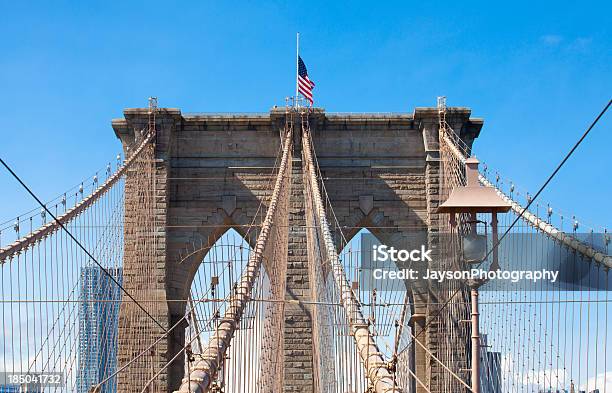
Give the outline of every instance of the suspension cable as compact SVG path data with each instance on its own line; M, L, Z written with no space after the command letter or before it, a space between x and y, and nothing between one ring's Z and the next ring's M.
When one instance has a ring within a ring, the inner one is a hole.
M118 288L144 312L153 322L165 332L167 329L144 308L119 282L106 268L101 265L98 261L86 248L65 226L49 209L25 183L4 160L0 156L0 162L8 171L28 193L49 215L56 223L83 251L114 283ZM139 153L138 152L143 150L144 146L150 142L153 136L150 133L140 146L137 152L135 152L133 156Z
M541 193L571 156L606 112L612 103L610 99L607 104L598 115L563 159L534 196L532 200L528 203L523 212L527 210L535 200ZM418 337L425 332L435 319L439 317L444 309L448 306L454 297L461 292L461 289L456 289L424 326L421 331L416 334L415 338ZM486 255L483 261L493 252L493 249L497 248L501 242L509 232L509 231L518 221L522 217L523 213L521 213L512 223L491 249ZM481 266L482 262L477 266Z

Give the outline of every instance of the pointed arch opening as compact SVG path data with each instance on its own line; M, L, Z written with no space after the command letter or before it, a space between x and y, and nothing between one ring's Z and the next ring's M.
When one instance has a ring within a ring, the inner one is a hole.
M230 228L217 239L215 243L206 250L191 281L186 308L187 319L189 324L186 333L186 342L190 343L195 353L200 351L208 340L215 327L216 321L223 316L224 311L234 288L248 262L252 249L248 242L235 229Z
M410 281L402 279L390 279L388 272L397 272L402 269L395 262L388 260L382 261L375 257L373 250L386 244L368 228L361 228L353 234L339 254L340 261L352 285L353 291L360 301L363 314L368 320L376 337L381 352L389 359L401 353L410 343L409 337L411 332L408 325L412 311L411 303Z
M219 331L223 332L227 327L227 312L232 313L236 306L236 300L245 294L245 280L251 282L249 300L244 307L228 347L226 355L220 362L218 372L212 384L229 393L256 393L270 384L269 379L277 376L273 373L269 376L266 372L278 356L278 351L274 351L282 337L279 324L284 319L280 300L284 294L284 278L281 290L277 277L269 274L268 270L273 271L276 265L270 265L266 255L260 254L254 257L254 250L237 230L230 228L218 238L214 244L207 249L192 279L185 311L186 322L185 333L185 375L189 375L191 367L206 356L210 349L218 347ZM254 269L253 259L262 258L259 268ZM244 277L254 274L254 279L250 281Z

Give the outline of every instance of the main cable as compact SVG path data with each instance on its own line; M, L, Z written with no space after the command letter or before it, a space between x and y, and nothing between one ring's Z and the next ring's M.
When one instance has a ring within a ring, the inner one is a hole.
M479 264L478 267L487 259L494 249L498 247L500 243L528 209L551 181L558 172L588 135L590 132L603 116L612 104L612 99L611 99L582 135L580 139L578 140L541 187L531 200L508 228ZM462 290L458 289L450 296L448 300L444 302L440 308L423 327L420 332L416 334L415 339L421 335L425 331L450 303L451 300ZM405 350L411 346L413 341L404 349Z
M85 253L122 291L127 297L131 300L159 327L165 332L168 330L156 320L113 276L97 260L82 244L57 218L14 171L0 156L0 162L9 172L49 215Z
M534 196L530 199L525 207L506 230L485 256L481 262L477 266L478 269L490 255L493 251L497 249L502 240L507 236L510 231L523 216L524 214L552 180L575 151L606 112L612 103L612 98L586 130L578 141L574 145L539 189Z

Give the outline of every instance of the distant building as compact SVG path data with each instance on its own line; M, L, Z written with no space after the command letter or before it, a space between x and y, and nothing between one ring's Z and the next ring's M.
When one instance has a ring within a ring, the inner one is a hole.
M481 363L480 375L481 393L502 393L501 374L501 352L488 351L487 334L481 334L481 353L480 357Z
M76 386L78 393L87 393L95 385L116 371L117 364L117 343L118 319L121 296L121 290L111 278L100 268L95 266L81 268L80 282L79 315L79 356ZM122 283L122 268L105 268L119 283ZM116 383L110 383L103 386L99 393L116 393Z
M0 393L39 393L43 391L41 385L22 385L24 386L16 385L0 385Z

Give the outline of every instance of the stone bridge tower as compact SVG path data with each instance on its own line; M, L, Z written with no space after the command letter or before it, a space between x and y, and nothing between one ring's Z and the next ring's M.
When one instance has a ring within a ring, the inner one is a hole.
M191 247L194 241L212 244L228 229L233 228L244 235L244 229L259 214L257 209L261 201L266 205L270 196L262 185L270 180L280 141L280 131L285 123L285 107L261 114L220 114L186 115L177 109L161 108L156 117L157 140L156 145L157 207L155 211L160 225L155 235L160 246L156 262L157 287L150 289L152 298L167 302L156 317L170 327L184 315L185 303L170 301L187 298L192 280L204 255L198 253L180 263L182 251ZM436 248L437 235L433 229L437 219L439 172L438 113L436 108L418 108L411 114L332 114L316 108L309 119L318 160L327 191L340 225L346 227L345 236L350 239L361 228L366 228L388 245L399 244L409 237L420 236ZM288 305L285 317L285 392L313 393L312 333L308 306ZM309 296L308 267L305 244L303 190L300 147L296 143L292 177L287 288L287 298L307 300ZM148 109L125 109L123 119L112 120L114 131L125 147L131 145L148 120ZM470 118L470 110L466 108L447 108L447 121L469 146L481 131L482 120ZM422 329L427 313L428 292L426 288L411 288L413 332L418 333ZM155 361L162 364L175 355L180 348L176 343L184 342L184 329L180 328L165 343L166 350L155 353ZM178 387L183 374L183 356L165 371L163 390L172 391ZM414 353L417 374L424 379L430 368L426 354L417 346ZM124 333L139 327L120 315L119 343ZM119 367L132 356L126 347L119 346ZM126 254L124 270L136 269ZM124 286L131 291L129 274L124 273ZM247 241L253 245L257 233L248 233ZM129 372L121 384L129 392ZM131 203L130 188L126 187L126 207ZM427 343L429 334L423 334L423 341Z

